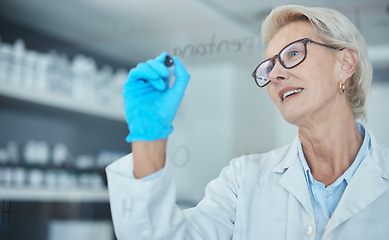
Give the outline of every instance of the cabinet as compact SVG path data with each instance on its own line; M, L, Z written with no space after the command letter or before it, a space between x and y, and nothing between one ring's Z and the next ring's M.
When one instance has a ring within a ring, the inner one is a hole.
M99 75L93 75L97 79L89 79L88 82L99 81L100 87L84 96L82 91L75 94L75 90L92 85L74 85L76 78L70 67L69 72L73 74L55 75L56 84L72 79L72 85L64 92L50 86L53 80L47 72L45 87L37 87L36 81L40 81L36 70L32 73L26 63L31 49L24 48L25 58L19 63L15 61L7 65L7 74L0 73L0 225L0 239L52 239L59 234L77 229L95 231L97 227L105 230L105 238L101 236L97 239L112 239L113 235L105 173L104 169L107 164L131 151L130 146L125 140L128 130L125 120L123 106L119 98L120 85L125 81L126 75L125 70L120 66L99 66L98 71ZM116 98L107 91L108 86L101 79L104 68L109 71L109 67L121 70L115 76L125 78L115 83ZM15 44L15 41L7 41L3 37L0 46ZM14 64L19 64L20 74L15 74ZM63 43L59 39L58 48L63 49ZM35 54L49 54L49 52L35 52ZM41 36L41 42L45 42L45 36ZM55 53L60 57L65 53ZM4 67L3 61L0 68ZM75 66L68 63L69 67ZM73 54L73 60L77 57Z

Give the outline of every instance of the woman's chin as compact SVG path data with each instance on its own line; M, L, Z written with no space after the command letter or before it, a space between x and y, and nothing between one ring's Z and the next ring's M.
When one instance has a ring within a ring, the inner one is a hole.
M296 112L285 112L280 114L282 115L282 116L285 121L293 125L298 126L298 121L299 123L303 116L303 114Z

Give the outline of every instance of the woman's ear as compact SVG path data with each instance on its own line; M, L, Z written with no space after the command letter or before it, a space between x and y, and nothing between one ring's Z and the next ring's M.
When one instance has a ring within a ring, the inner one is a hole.
M342 79L347 79L351 77L354 73L357 67L359 57L357 51L351 49L345 48L342 52L342 63L341 70L343 77Z

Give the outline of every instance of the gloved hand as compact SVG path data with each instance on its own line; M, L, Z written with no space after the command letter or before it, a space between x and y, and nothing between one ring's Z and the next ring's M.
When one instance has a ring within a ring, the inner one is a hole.
M141 140L147 141L167 138L169 134L173 131L172 122L175 118L176 112L183 97L190 75L177 57L173 57L174 65L174 70L175 80L173 86L169 87L168 76L169 78L169 69L163 63L168 53L163 53L155 59L148 60L146 63L140 63L134 68L130 70L127 81L124 86L123 94L126 119L130 133L126 139L127 142L131 142Z

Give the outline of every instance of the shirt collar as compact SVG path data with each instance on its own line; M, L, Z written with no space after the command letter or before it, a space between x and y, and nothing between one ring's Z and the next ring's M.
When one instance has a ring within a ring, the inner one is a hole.
M357 126L359 131L363 138L363 142L361 148L360 148L356 158L352 164L341 177L340 177L330 186L335 186L339 185L344 179L347 183L349 183L352 177L360 164L366 156L371 146L371 139L369 134L368 131L365 131L365 126L361 123L357 121L356 120L356 124ZM308 184L318 183L313 177L304 155L303 153L302 146L300 139L298 139L297 147L298 149L298 155L303 167L306 179Z

